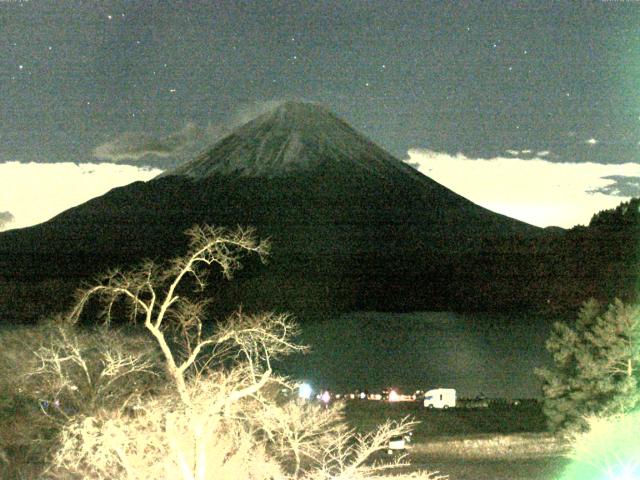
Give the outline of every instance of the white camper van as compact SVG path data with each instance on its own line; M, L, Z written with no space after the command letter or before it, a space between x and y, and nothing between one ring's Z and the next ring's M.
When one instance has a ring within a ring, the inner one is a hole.
M444 409L456 407L456 389L438 388L436 389L429 390L425 392L424 401L424 407Z

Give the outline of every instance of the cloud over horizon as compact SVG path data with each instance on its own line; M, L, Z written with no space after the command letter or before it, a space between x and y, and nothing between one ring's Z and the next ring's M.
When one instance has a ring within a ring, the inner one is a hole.
M631 197L640 197L640 177L635 176L613 175L602 177L602 178L613 181L612 183L594 190L589 190L588 193L602 193L608 195L628 198Z
M603 164L590 162L578 163L560 163L537 157L527 159L508 157L498 157L490 159L473 159L460 154L455 156L423 149L411 149L405 162L441 184L479 205L491 210L541 227L554 226L569 228L579 224L587 225L594 214L602 210L613 208L622 202L640 195L640 165L635 163L613 164Z
M194 144L201 139L207 137L216 137L218 133L209 127L202 129L192 122L188 122L181 130L167 136L158 138L143 132L126 132L105 143L98 146L94 149L93 154L98 159L118 162L124 160L138 160L146 156L167 157L178 153Z
M34 163L6 162L0 164L0 205L9 211L0 213L0 218L7 213L13 217L13 222L3 224L11 228L23 228L43 222L66 210L103 194L116 187L126 185L135 181L147 181L160 174L163 170L108 163L88 163L84 164L64 163Z
M6 226L14 221L15 219L14 215L11 212L7 211L1 211L0 214L0 231L4 230Z
M176 166L195 157L201 150L210 146L229 133L234 129L275 108L286 100L267 100L254 102L240 106L224 121L216 123L210 123L203 127L192 121L188 121L180 130L164 136L160 136L144 132L124 132L110 140L97 146L93 150L93 156L100 160L114 162L130 161L141 164L163 168ZM168 163L162 161L171 157L175 157Z

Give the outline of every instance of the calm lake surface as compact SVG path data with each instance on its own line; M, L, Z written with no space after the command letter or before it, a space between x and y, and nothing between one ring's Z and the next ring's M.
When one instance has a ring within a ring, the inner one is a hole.
M328 388L337 392L359 389L379 390L385 387L397 387L410 394L416 389L434 388L439 386L456 388L460 397L474 397L481 393L489 397L528 398L541 396L540 385L532 370L550 362L550 356L545 349L544 344L554 321L544 317L496 315L460 314L445 312L388 313L372 312L360 312L314 322L303 322L300 341L312 347L311 354L288 357L279 370L300 380L307 380L316 388Z

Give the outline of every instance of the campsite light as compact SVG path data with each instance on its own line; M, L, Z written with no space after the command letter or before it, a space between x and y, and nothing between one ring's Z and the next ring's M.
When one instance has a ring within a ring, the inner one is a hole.
M311 386L307 383L301 383L298 390L298 395L300 399L308 400L311 398L312 394L313 391Z
M389 391L388 400L390 402L398 402L400 399L399 394L393 389Z
M331 398L331 396L329 392L328 391L324 391L321 396L320 398L323 403L328 404Z

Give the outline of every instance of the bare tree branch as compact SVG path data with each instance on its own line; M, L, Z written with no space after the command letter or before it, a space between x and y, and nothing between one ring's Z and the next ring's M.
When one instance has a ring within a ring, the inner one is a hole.
M200 289L205 288L207 269L213 265L219 266L224 277L230 278L233 272L241 267L240 259L243 254L254 252L263 260L269 251L268 242L256 240L253 230L239 228L232 232L219 228L203 225L193 227L185 233L190 237L188 253L174 259L168 268L162 270L150 261L143 262L139 267L127 272L116 270L110 271L93 286L79 292L76 305L68 317L73 321L77 321L91 298L97 297L106 304L105 324L110 324L114 302L123 297L131 307L131 320L136 321L140 311L144 316L144 326L155 338L164 356L167 370L172 377L183 401L189 403L185 381L186 370L192 367L205 348L228 340L219 337L207 339L202 339L202 323L206 302L195 303L180 297L176 291L188 276L193 278ZM264 359L264 355L256 353L256 349L284 344L283 337L273 337L259 344L255 341L238 343L239 337L235 337L236 344L249 356ZM165 333L172 330L180 332L181 341L187 356L181 363L170 348ZM280 346L272 354L277 355L284 351ZM260 336L260 331L256 331L254 337Z

